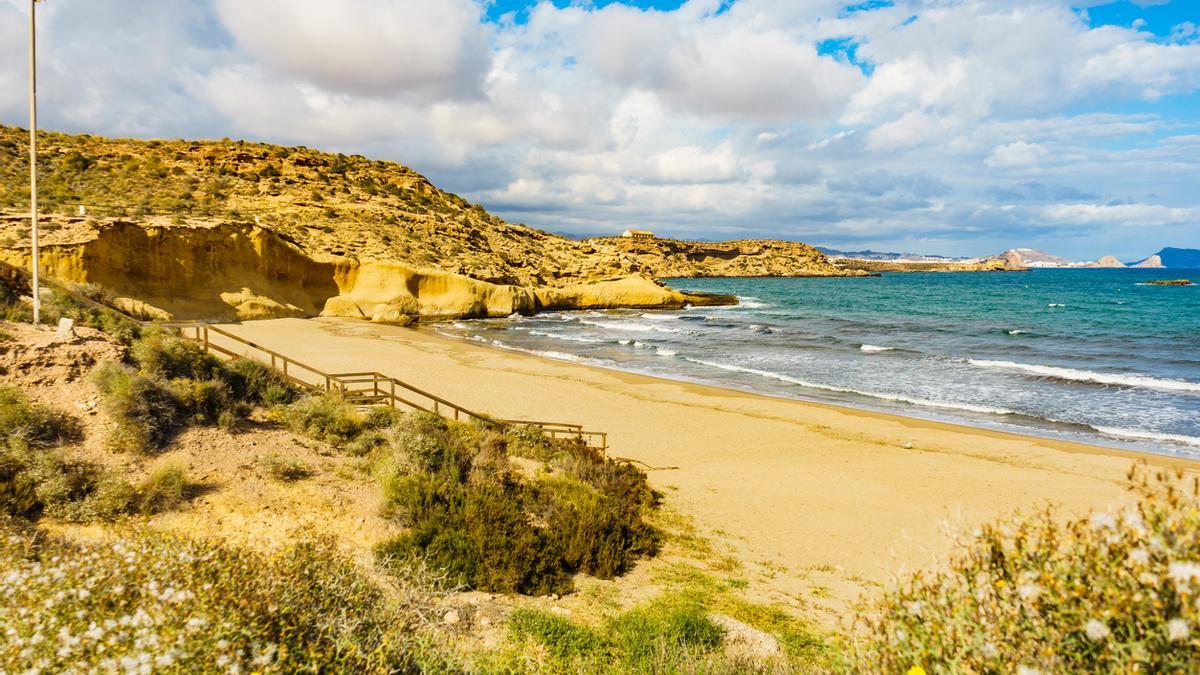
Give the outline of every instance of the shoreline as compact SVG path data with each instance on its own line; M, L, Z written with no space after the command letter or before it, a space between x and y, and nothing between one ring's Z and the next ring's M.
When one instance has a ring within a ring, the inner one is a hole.
M965 422L939 420L914 414L907 414L874 409L864 406L780 395L682 378L675 378L612 367L587 362L587 357L579 356L579 360L559 359L528 349L512 346L503 346L446 334L438 331L435 324L415 327L416 332L435 338L529 358L630 376L633 382L640 380L724 391L733 395L754 397L818 407L848 414L877 418L881 420L906 422L944 430L975 433L1013 440L1035 440L1065 452L1094 452L1111 454L1134 460L1143 459L1161 460L1153 463L1200 470L1200 457L1195 458L1119 446L1120 441L1113 440L1114 445L1064 439L1033 433L1025 433L975 425Z
M585 367L704 387L710 387L743 394L859 412L904 418L919 421L1022 437L1031 437L1054 443L1072 444L1129 454L1133 457L1154 457L1180 460L1185 463L1200 462L1200 455L1191 458L1186 451L1193 449L1199 454L1200 447L1188 442L1132 436L1117 437L1086 424L1063 422L1018 412L1008 412L995 417L1027 418L1034 423L1023 424L1008 422L1003 419L973 422L965 408L959 416L949 412L939 415L938 406L928 407L913 402L907 406L895 405L902 410L888 410L888 405L825 400L818 394L790 395L724 385L698 377L687 376L673 377L662 374L606 365L590 357L566 351L541 350L468 336L458 336L439 330L438 325L451 321L419 325L415 329L440 338L496 350ZM864 398L872 395L854 392ZM555 354L570 358L557 358Z
M1135 462L1197 472L1200 462L1036 437L676 381L523 354L423 331L342 319L279 319L226 326L232 333L330 372L354 372L369 368L406 381L466 407L509 419L538 419L581 424L588 430L608 432L612 455L641 462L669 510L684 515L719 550L760 571L766 584L788 598L811 592L818 578L830 617L841 615L863 596L870 597L908 571L942 564L960 536L987 521L1053 504L1069 514L1127 506L1126 473Z

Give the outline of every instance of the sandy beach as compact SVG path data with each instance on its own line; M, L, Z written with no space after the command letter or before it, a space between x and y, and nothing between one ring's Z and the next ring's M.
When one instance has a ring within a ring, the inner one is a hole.
M864 588L877 588L905 570L937 563L951 547L954 535L997 516L1053 503L1072 513L1118 505L1126 501L1125 474L1139 457L1155 464L1183 464L1170 459L836 407L781 399L624 373L495 349L441 336L429 329L415 330L341 319L282 319L222 326L233 333L330 372L379 370L466 406L501 417L572 422L609 433L612 455L648 464L651 483L664 494L667 506L693 519L700 529L742 560L780 570L833 570L830 592L836 601L852 601Z

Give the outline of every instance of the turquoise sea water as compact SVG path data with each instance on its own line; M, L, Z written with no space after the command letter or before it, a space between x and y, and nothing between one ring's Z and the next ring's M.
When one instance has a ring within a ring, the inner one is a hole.
M666 281L678 289L733 294L743 299L739 306L665 311L568 312L448 324L439 329L445 333L556 358L787 397L836 403L933 419L1165 453L1200 456L1200 286L1176 287L1144 285L1153 279L1190 278L1200 283L1200 270L1037 270L1024 273L894 273L863 279L679 279Z

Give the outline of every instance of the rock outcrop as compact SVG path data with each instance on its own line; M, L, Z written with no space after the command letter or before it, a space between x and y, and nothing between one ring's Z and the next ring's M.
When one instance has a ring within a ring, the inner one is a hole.
M44 132L40 143L43 263L47 273L63 281L94 283L120 296L125 307L158 317L223 319L310 316L322 313L403 324L418 318L499 316L548 308L675 307L698 303L736 302L733 298L686 295L659 285L654 279L679 276L843 276L863 274L838 268L812 247L792 242L749 241L715 244L655 240L645 243L619 239L577 241L501 220L399 164L313 150L234 141L144 141ZM29 233L24 168L28 140L21 130L0 125L0 260L28 266Z
M499 317L551 309L593 309L618 307L677 308L692 304L726 304L735 299L679 293L638 274L554 287L491 283L456 274L389 261L363 261L344 257L318 261L274 233L254 225L228 224L206 227L146 227L130 222L119 222L99 230L94 238L80 243L46 245L42 250L42 267L47 274L62 281L98 285L113 293L119 306L138 314L160 318L221 320L324 315L366 319L377 322L406 325L420 319ZM0 260L23 268L29 265L26 249L0 249Z
M1156 254L1157 255L1152 255L1130 266L1132 267L1137 268L1163 268L1165 267L1160 256Z
M1090 267L1105 268L1123 268L1127 266L1114 256L1108 255L1109 256L1104 256L1095 262L1089 265Z

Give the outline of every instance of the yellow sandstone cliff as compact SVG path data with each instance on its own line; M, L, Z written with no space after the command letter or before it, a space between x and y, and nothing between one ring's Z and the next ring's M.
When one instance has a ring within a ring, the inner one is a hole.
M734 299L683 294L654 281L670 276L767 275L846 275L808 245L785 242L737 242L713 245L662 241L643 251L620 241L577 241L501 220L399 164L313 150L234 141L147 141L46 133L39 139L40 197L47 213L41 225L44 272L62 281L97 284L113 293L129 308L162 317L219 319L333 315L404 324L420 318L485 317L552 309L627 307L659 308L728 302ZM29 239L26 137L19 128L0 126L0 260L27 267Z

